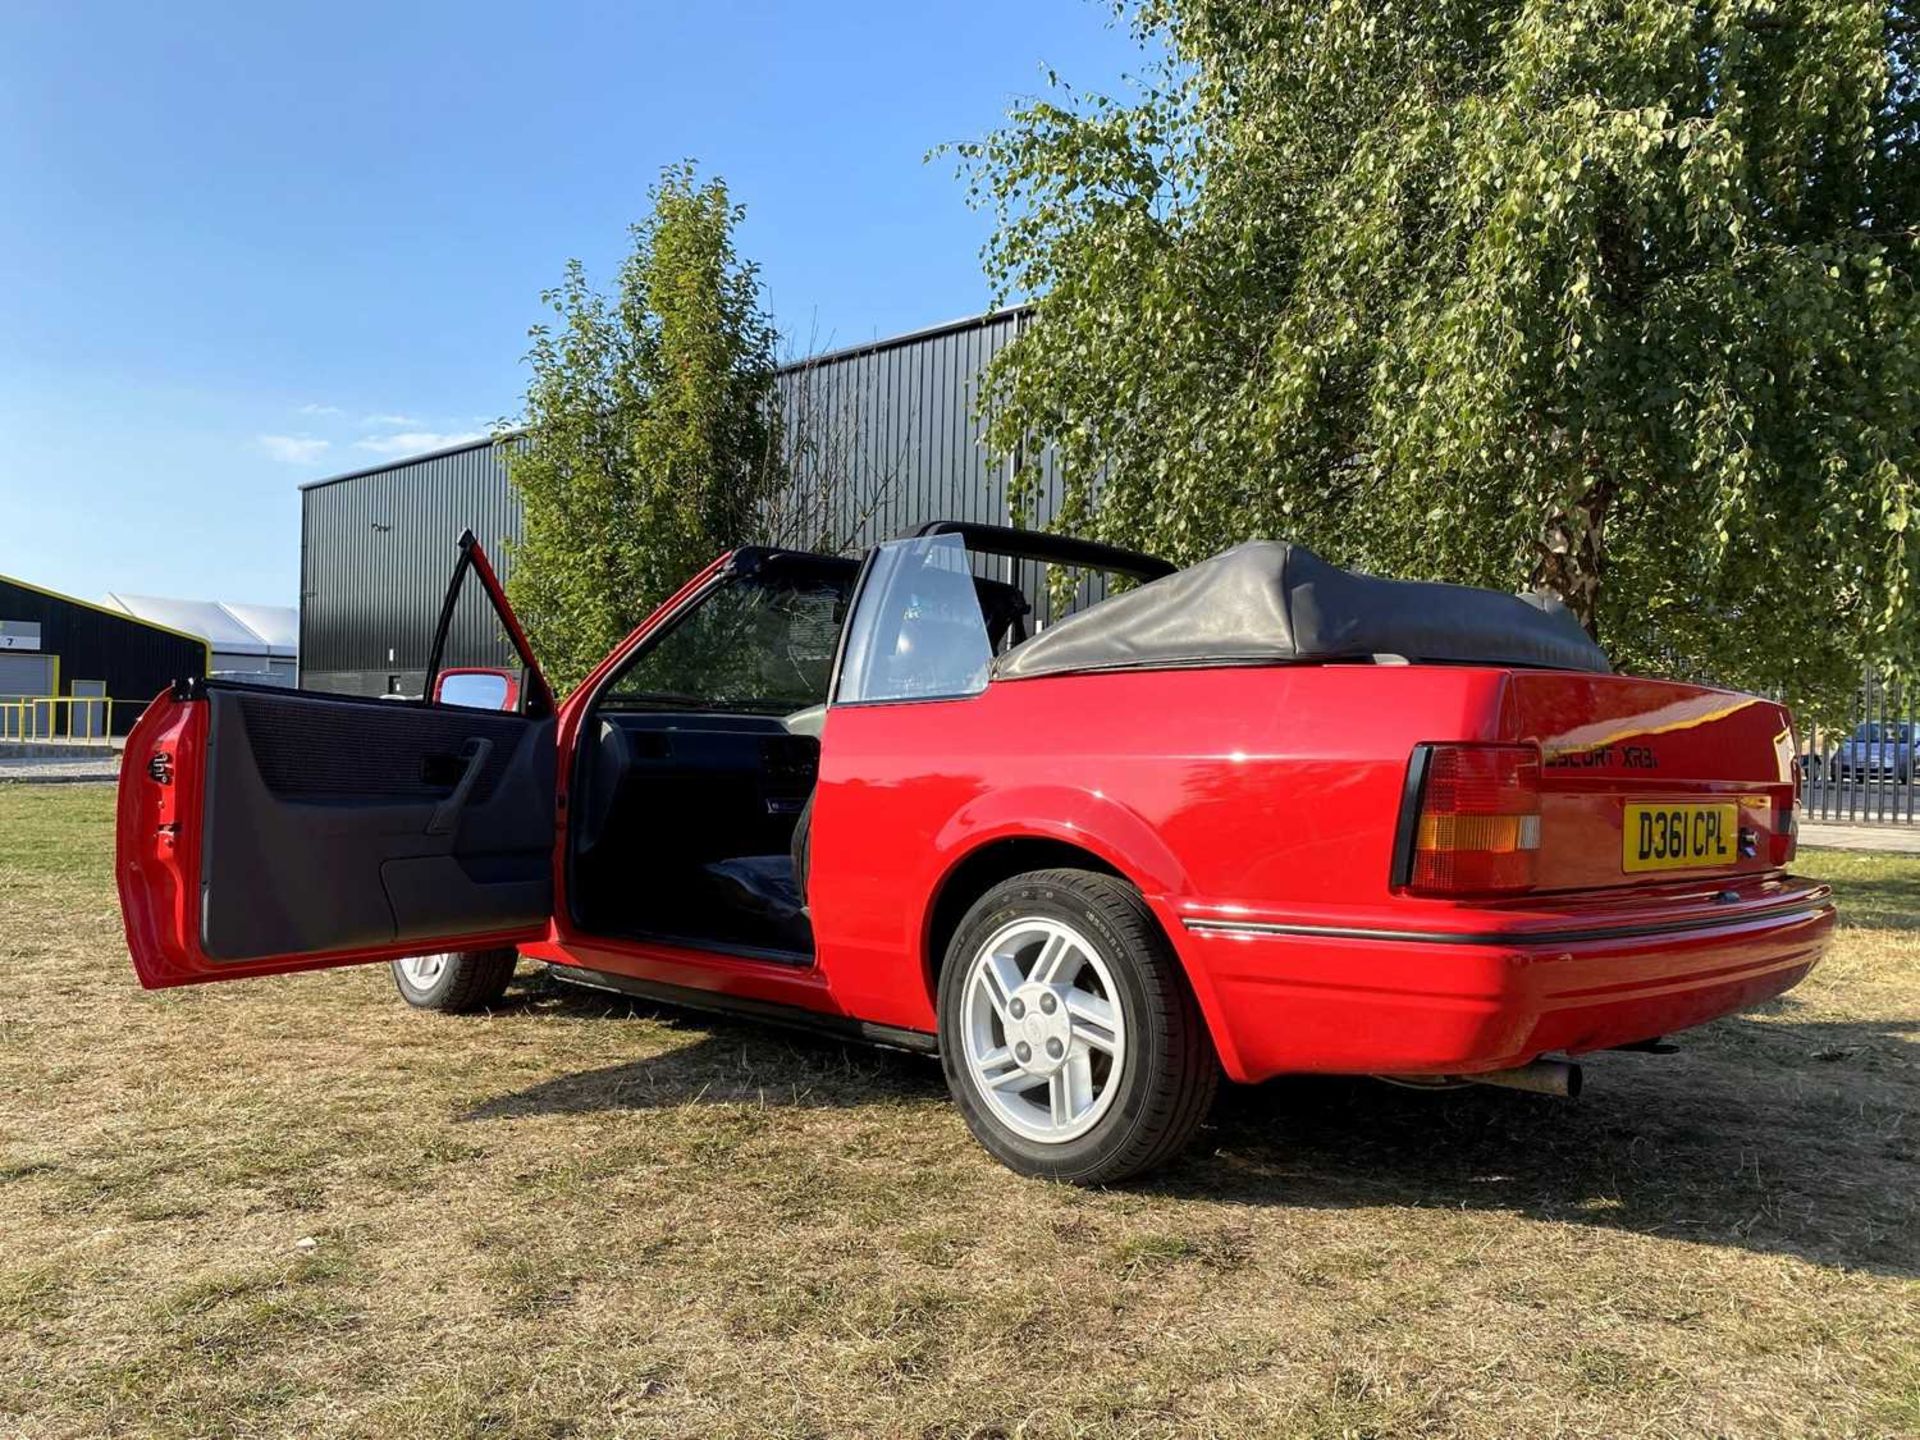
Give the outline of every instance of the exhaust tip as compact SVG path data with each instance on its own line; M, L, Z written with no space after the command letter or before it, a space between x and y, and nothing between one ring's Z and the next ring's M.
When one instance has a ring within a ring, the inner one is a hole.
M1579 1097L1583 1084L1583 1068L1574 1062L1554 1060L1536 1060L1527 1065L1507 1070L1482 1073L1466 1077L1476 1083L1571 1099Z

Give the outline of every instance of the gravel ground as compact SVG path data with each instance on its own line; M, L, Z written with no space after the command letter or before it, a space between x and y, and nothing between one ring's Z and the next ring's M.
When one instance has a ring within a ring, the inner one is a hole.
M117 779L120 757L118 752L96 756L72 757L8 757L0 754L0 783L44 783L111 782Z

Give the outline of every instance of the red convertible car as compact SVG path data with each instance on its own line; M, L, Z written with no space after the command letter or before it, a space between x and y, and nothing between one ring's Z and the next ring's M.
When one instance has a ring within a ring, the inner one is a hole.
M1352 575L1284 542L1252 542L1191 568L1064 537L945 522L851 560L773 549L739 549L694 577L557 706L480 548L465 537L420 700L395 702L207 681L181 685L149 708L127 745L119 800L117 873L129 945L142 984L159 987L388 960L410 1004L457 1011L491 1004L524 954L595 985L657 1000L812 1026L940 1056L954 1097L985 1148L1017 1171L1094 1184L1133 1175L1174 1156L1204 1117L1220 1077L1247 1083L1285 1072L1356 1073L1427 1083L1474 1080L1568 1093L1579 1081L1566 1053L1639 1047L1787 990L1817 962L1834 920L1828 889L1794 877L1794 742L1782 707L1751 695L1616 675L1564 609L1525 597ZM439 664L467 577L482 586L524 667L511 681ZM1132 586L1031 634L1023 579L1039 564L1116 573Z

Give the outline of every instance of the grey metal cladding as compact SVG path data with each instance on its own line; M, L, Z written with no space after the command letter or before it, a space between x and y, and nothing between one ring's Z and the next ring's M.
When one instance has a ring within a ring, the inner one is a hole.
M1045 526L1059 513L1062 491L1058 466L1050 449L1028 458L1038 488L1030 513L1015 517L1010 499L1011 464L993 462L984 444L981 411L986 366L1028 320L1025 310L1010 310L888 341L838 350L784 369L779 382L791 472L798 490L829 490L835 519L829 530L852 551L944 518L1005 525L1020 519ZM997 558L982 561L980 571L1023 586L1043 619L1052 614L1040 566ZM1082 587L1081 605L1105 593L1097 583ZM837 472L839 484L829 484L825 472Z
M491 442L482 443L308 487L302 493L300 635L302 676L339 672L387 673L422 669L461 533L471 527L503 575L512 567L510 544L521 534L522 508ZM510 653L487 611L463 599L447 654L449 664L499 664Z

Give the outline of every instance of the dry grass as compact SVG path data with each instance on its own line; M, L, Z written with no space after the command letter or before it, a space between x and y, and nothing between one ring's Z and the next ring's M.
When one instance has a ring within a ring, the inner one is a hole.
M407 1012L376 968L148 995L136 989L122 951L108 867L109 790L0 789L0 1378L0 1433L23 1436L1182 1435L1890 1435L1920 1432L1920 1142L1914 1134L1920 1006L1920 862L1826 854L1805 861L1840 886L1849 926L1824 971L1768 1011L1711 1026L1675 1057L1599 1056L1577 1106L1485 1089L1420 1096L1364 1082L1292 1082L1229 1097L1192 1157L1146 1188L1093 1194L1017 1180L975 1149L929 1063L556 994L529 969L498 1014L461 1021Z

